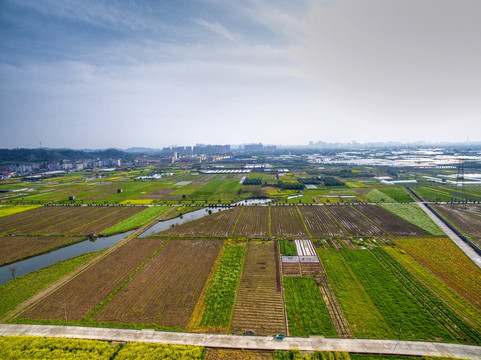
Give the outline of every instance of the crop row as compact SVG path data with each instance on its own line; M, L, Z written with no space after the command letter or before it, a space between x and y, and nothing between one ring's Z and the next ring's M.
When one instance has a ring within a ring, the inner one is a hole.
M243 264L245 250L245 246L228 246L217 269L206 297L206 306L201 323L201 325L214 326L220 326L227 327L229 324L233 305L234 305L235 296Z
M465 342L479 344L481 343L481 336L470 326L448 307L421 283L399 263L395 260L381 247L376 247L371 250L376 257L391 273L412 295L417 301L423 305L425 309L429 311L434 318L448 330L455 339L461 342Z

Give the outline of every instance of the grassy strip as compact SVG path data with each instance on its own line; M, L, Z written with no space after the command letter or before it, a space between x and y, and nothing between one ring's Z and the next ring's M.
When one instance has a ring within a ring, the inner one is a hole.
M154 206L146 209L128 218L105 230L101 232L101 235L111 235L124 232L138 228L146 224L167 211L172 207L164 206Z
M312 238L312 235L309 230L306 223L304 218L298 206L296 206L296 208L298 212L302 222L306 231L310 238L311 236Z
M59 262L50 266L25 275L8 282L0 286L0 318L34 295L92 258L98 255L99 252L85 254L65 261Z
M295 244L293 240L281 239L283 240L279 240L280 246L280 251L282 255L289 256L297 256L297 249Z
M415 204L381 204L380 206L397 216L417 226L432 235L437 236L445 236L444 232L436 225L420 207Z
M344 257L363 285L366 291L388 324L398 337L402 337L402 339L417 340L454 341L452 335L444 329L420 303L415 300L404 288L382 265L374 256L372 253L366 250L350 250L341 252Z
M0 206L0 218L29 210L40 207L42 205L37 205L33 206Z
M229 325L237 288L239 282L245 254L245 246L228 246L225 252L215 274L205 300L206 308L201 321L201 326L215 326L228 327Z
M431 272L414 260L411 256L407 255L404 251L397 248L385 247L386 251L406 268L415 276L427 286L457 312L461 316L473 322L473 327L479 332L481 332L481 311L478 310L439 279Z
M383 338L385 339L394 338L394 334L381 315L359 280L344 259L339 251L335 249L319 248L317 252L328 275L329 280L340 303L343 309L354 335L361 338ZM351 300L356 298L356 301Z
M393 258L381 247L376 247L371 250L376 257L391 273L412 295L417 301L423 305L426 310L428 310L435 319L446 328L457 341L465 343L481 344L481 334L477 333L472 327L463 320L453 311L439 299L416 278L399 263Z
M291 336L325 335L335 337L337 334L319 289L313 277L284 277L285 301L289 326L289 332Z
M111 301L111 299L129 283L137 273L145 267L152 258L166 246L171 240L167 240L155 251L140 265L138 267L119 287L115 290L103 301L97 306L94 309L84 320L84 322L89 323L94 321L93 319L98 312Z

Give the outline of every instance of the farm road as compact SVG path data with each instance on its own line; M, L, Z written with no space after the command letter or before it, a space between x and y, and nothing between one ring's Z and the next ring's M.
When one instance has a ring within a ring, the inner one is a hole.
M473 262L479 267L481 268L481 256L477 253L466 243L444 223L429 209L421 202L415 202L436 224Z
M90 339L111 341L160 343L182 345L189 345L220 348L271 350L289 350L293 348L297 348L302 351L340 351L366 353L436 356L448 356L481 360L481 347L477 346L440 343L405 341L326 338L319 336L312 336L308 338L287 337L282 340L276 340L269 336L253 336L168 332L149 330L140 330L67 326L8 324L0 324L0 336L17 335L23 335L49 337L59 337L81 339Z

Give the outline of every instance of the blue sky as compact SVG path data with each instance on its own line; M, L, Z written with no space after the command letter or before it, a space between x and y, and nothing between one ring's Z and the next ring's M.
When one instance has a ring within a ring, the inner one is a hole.
M450 141L481 141L481 33L479 1L414 0L278 1L102 1L1 0L0 6L0 122L2 133L0 147L57 147L89 148L184 145L199 143L240 143L305 144L310 141Z

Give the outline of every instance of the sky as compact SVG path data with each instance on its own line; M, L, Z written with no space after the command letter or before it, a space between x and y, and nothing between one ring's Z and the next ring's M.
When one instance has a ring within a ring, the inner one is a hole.
M312 142L430 141L481 141L481 2L477 0L169 0L158 1L138 0L0 0L0 148L37 147L101 148L162 147L173 145L262 143L291 145Z

